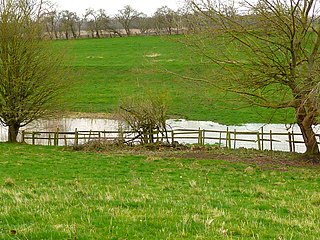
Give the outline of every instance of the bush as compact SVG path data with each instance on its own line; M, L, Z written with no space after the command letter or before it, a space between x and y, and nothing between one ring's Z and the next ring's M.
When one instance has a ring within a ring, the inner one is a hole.
M168 141L167 131L166 127L167 113L167 99L166 95L162 95L158 94L155 95L151 94L146 95L129 97L122 100L119 106L119 117L130 129L136 133L135 137L132 138L132 140L139 139L141 144L154 143L155 138L154 137L155 134L161 134L161 141Z

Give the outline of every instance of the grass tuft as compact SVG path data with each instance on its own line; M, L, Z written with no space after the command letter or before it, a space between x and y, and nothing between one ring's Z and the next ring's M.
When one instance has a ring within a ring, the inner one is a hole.
M9 187L14 187L16 184L15 180L9 177L5 179L4 182L4 186Z

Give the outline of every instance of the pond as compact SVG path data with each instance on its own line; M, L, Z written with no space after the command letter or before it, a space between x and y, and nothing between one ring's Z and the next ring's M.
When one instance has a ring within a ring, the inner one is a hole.
M168 126L168 130L185 129L191 129L195 130L200 129L221 131L225 131L228 129L232 134L234 131L241 132L259 132L263 131L265 134L271 132L284 134L271 138L276 140L272 144L272 150L289 151L290 149L288 142L288 132L301 133L297 125L273 124L254 123L237 126L228 126L208 121L195 121L180 119L172 119L167 121ZM56 131L58 127L60 132L66 132L78 130L79 131L114 131L118 129L119 125L119 121L110 119L73 118L61 118L63 119L47 120L39 120L21 129L21 130L32 131ZM237 141L231 145L237 148L258 148L257 141L247 141L251 137L243 134L240 138L245 141ZM7 128L0 125L0 141L7 141ZM305 146L301 143L295 145L295 152L305 152ZM194 139L184 138L186 139L178 139L179 143L196 143ZM205 144L216 144L219 142L215 139L205 139ZM270 141L265 140L263 148L266 149L270 149ZM302 141L302 136L296 136L294 141ZM213 137L212 133L205 133L207 138ZM318 127L314 129L318 133L320 128ZM226 143L222 141L220 144L225 145Z

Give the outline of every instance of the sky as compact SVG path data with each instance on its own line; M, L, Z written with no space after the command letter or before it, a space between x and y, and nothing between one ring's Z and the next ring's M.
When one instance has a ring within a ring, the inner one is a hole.
M92 8L97 10L103 8L101 9L105 9L108 15L113 15L115 14L126 5L130 5L133 8L150 16L155 12L157 8L159 8L163 6L167 6L173 10L177 10L179 6L182 6L183 0L51 0L57 4L57 9L62 10L68 10L73 12L77 12L79 14L83 14L87 8Z

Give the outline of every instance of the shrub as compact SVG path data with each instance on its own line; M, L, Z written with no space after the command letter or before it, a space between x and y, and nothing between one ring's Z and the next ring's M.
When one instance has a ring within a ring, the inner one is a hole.
M154 134L161 134L160 141L167 141L168 143L168 138L166 126L167 114L167 99L166 95L156 94L148 94L146 95L129 97L122 100L119 106L119 117L132 131L136 133L132 140L139 139L141 144L154 143L155 141Z

